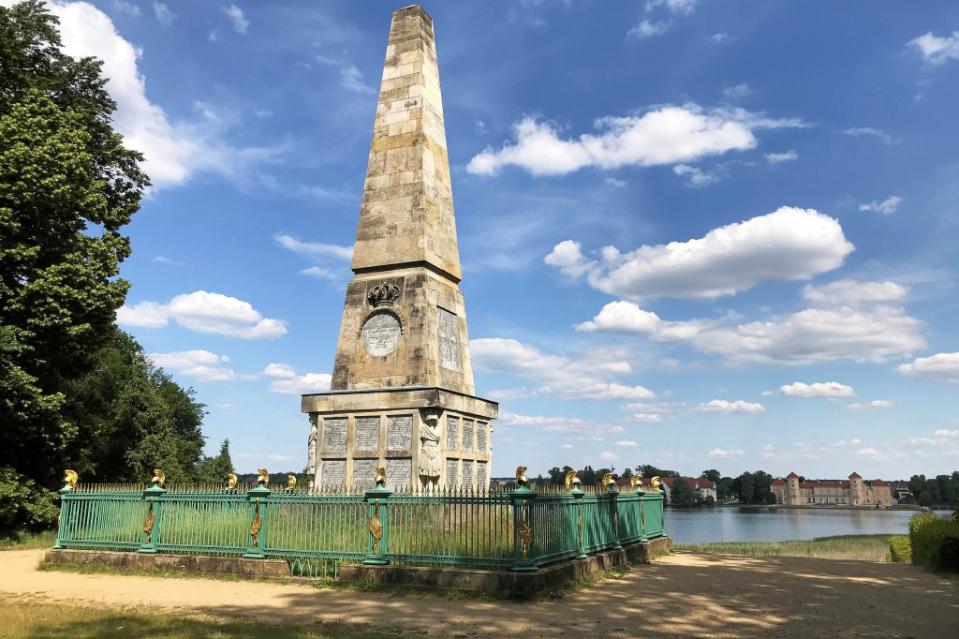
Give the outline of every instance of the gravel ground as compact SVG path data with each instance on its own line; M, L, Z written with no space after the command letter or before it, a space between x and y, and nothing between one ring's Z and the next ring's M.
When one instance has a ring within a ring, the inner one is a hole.
M820 637L917 638L959 637L959 584L911 566L853 561L784 557L761 558L675 554L562 598L532 603L492 601L479 598L450 599L438 596L359 592L349 589L321 589L299 584L87 574L36 570L44 551L29 550L0 553L0 594L21 600L25 597L84 606L161 609L208 618L244 618L266 623L345 622L407 630L412 634L442 637L653 637L816 638Z

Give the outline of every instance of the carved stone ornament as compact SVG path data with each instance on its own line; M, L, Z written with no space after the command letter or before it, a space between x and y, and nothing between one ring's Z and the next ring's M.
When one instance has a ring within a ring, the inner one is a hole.
M400 288L396 285L385 282L368 288L367 293L367 300L370 305L375 308L394 305L400 296Z
M402 330L401 324L398 317L391 312L373 312L364 323L361 330L361 337L364 348L369 355L376 357L384 357L394 351L397 347Z
M427 478L437 478L441 475L440 440L440 435L438 423L440 414L433 412L423 414L423 421L420 430L419 476Z

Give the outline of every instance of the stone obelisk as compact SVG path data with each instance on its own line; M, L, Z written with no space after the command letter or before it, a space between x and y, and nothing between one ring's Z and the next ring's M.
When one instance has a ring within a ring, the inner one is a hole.
M393 13L352 262L353 278L347 287L330 392L302 396L302 410L311 416L310 456L316 487L360 489L373 486L377 466L384 465L389 488L470 487L484 491L488 486L492 453L490 421L497 417L498 404L475 396L463 295L458 286L461 276L432 17L414 4Z

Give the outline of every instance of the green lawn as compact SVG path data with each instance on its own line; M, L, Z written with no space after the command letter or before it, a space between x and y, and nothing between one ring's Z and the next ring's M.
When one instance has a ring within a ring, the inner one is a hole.
M699 544L677 544L673 546L673 551L715 554L754 556L790 556L889 562L889 539L891 535L851 535L816 538L812 540L797 540L773 542L752 541L742 542L723 542Z
M21 598L0 601L0 639L94 639L119 637L161 639L223 639L236 637L246 639L272 639L278 637L298 639L395 639L414 636L390 631L372 630L366 627L341 624L317 624L300 626L263 624L247 622L221 622L196 619L184 616L131 610L119 611L29 602Z
M55 544L57 533L51 530L38 533L21 533L21 535L14 539L5 538L0 540L0 551L7 550L22 550L42 548L47 549L51 548Z

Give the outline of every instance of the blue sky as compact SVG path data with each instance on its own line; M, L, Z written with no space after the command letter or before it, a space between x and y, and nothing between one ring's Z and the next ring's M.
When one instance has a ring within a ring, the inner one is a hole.
M711 466L733 476L749 468L822 477L860 474L890 479L959 469L959 309L955 286L959 261L959 5L951 3L846 2L542 2L427 3L435 24L477 394L502 402L494 437L494 474L507 475L521 462L537 474L553 465L625 467L647 462L693 474ZM68 52L105 57L110 90L120 105L115 121L130 145L143 151L155 185L129 229L135 251L122 270L133 286L119 319L152 357L207 405L208 452L227 436L240 471L296 469L305 465L308 422L299 411L299 392L323 390L329 382L391 12L400 5L380 2L143 2L55 2Z

